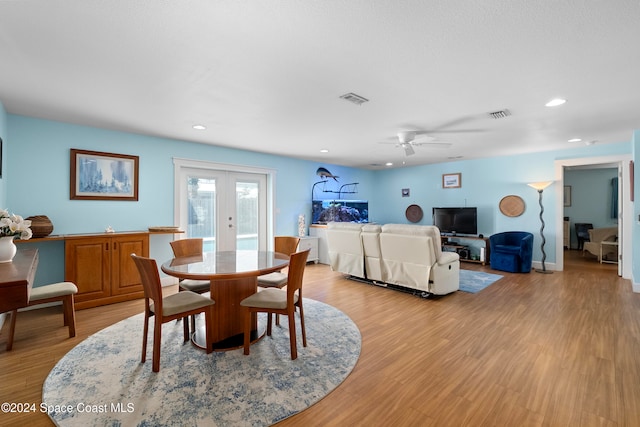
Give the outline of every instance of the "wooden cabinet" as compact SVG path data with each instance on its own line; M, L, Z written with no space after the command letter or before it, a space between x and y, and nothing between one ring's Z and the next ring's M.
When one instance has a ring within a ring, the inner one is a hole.
M79 290L75 298L76 309L79 309L114 303L143 297L144 293L138 272L130 256L131 252L142 256L149 257L149 233L121 233L94 235L87 235L65 238L65 280L75 283Z

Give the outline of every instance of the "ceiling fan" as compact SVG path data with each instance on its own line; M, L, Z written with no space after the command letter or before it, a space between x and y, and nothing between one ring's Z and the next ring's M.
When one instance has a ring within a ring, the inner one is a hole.
M402 131L397 134L398 142L380 142L384 144L394 144L398 147L403 147L406 156L414 155L415 153L414 147L421 146L432 146L446 148L452 145L450 142L435 142L435 137L427 136L423 137L416 141L416 137L420 135L426 135L427 131Z

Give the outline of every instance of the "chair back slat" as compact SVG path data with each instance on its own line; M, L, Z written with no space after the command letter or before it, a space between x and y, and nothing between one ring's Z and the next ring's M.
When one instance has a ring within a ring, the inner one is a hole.
M183 239L177 240L170 242L173 252L175 257L184 257L196 255L201 255L203 252L203 238L190 238L188 239Z
M298 290L298 297L302 299L301 291L305 267L310 249L292 254L291 253L288 271L287 292L287 296L289 303L293 300L293 296Z
M277 236L274 239L275 243L274 252L290 255L296 252L299 242L299 237L283 236Z
M161 313L162 305L162 288L158 268L155 260L153 259L138 256L135 254L130 254L139 272L144 290L145 298L153 300L156 308L155 311Z

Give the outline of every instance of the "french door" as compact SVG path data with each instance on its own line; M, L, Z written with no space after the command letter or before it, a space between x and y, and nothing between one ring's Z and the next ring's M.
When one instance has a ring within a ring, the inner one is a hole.
M204 251L224 251L250 249L257 250L266 250L268 246L269 231L268 222L268 206L267 175L263 173L255 173L182 166L176 169L176 202L180 228L186 232L186 237L204 238Z

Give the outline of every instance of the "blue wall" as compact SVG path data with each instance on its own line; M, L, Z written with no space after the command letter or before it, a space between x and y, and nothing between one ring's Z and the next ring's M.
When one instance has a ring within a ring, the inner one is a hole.
M7 130L7 115L4 107L1 101L0 103L0 138L2 138L4 147L2 147L2 152L0 152L2 156L1 162L2 172L3 170L2 178L0 178L0 206L4 207L6 204L6 192L5 188L6 178L5 180L6 172L6 162L4 153L6 152Z
M478 232L487 235L501 231L518 229L532 232L536 237L534 260L541 259L538 193L526 183L554 179L554 164L555 160L629 153L634 149L637 158L640 138L635 132L635 142L577 147L549 152L375 171L369 171L208 145L87 127L8 114L4 125L6 134L5 149L5 170L11 185L6 187L6 208L23 216L42 214L49 216L55 227L54 234L102 232L108 224L118 230L143 230L152 225L173 224L173 157L275 169L277 173L275 232L279 234L297 234L297 216L304 212L310 220L311 206L311 188L320 178L314 172L321 165L340 177L340 183L359 182L357 195L348 198L369 199L370 221L406 223L405 210L411 204L420 204L425 214L421 224L431 224L431 208L437 206L477 206L479 215ZM136 202L86 201L69 200L69 152L72 148L128 154L140 156L140 200ZM547 262L554 263L556 258L554 241L559 230L555 230L555 188L550 186L543 194ZM37 280L48 281L61 279L63 275L60 256L62 245L47 243L42 257L39 273L46 276ZM514 218L503 216L497 208L503 196L520 195L526 203L525 214ZM442 173L462 173L461 189L442 189ZM410 197L401 197L402 188L411 188ZM640 231L635 226L634 243L638 243ZM635 272L640 270L640 261L635 261ZM638 192L639 172L636 176L636 196ZM166 241L155 242L166 249Z
M568 217L571 225L571 247L577 248L577 241L574 223L591 223L594 228L615 227L618 223L617 218L611 218L611 207L613 192L611 181L618 176L618 168L604 168L602 169L565 170L564 181L565 186L571 186L571 206L564 207L564 216Z
M117 231L145 230L152 225L172 225L174 220L173 205L174 168L173 157L274 169L276 173L276 199L275 234L297 234L299 213L305 213L309 222L311 217L311 188L320 178L315 173L319 166L328 167L331 172L339 176L341 183L360 182L358 198L371 198L373 172L215 146L94 128L9 114L7 118L8 135L5 148L6 158L14 160L6 163L6 176L10 176L11 185L6 188L6 206L10 211L26 217L33 215L47 215L54 225L54 234L69 234L102 232L109 224ZM70 148L72 148L140 156L139 202L69 200ZM62 242L20 243L38 247L41 253L36 285L64 278L64 246ZM152 256L168 257L170 252L166 237L153 235L150 249Z
M478 232L486 236L498 232L512 230L528 231L534 234L534 261L542 258L541 248L538 192L526 184L532 182L553 180L555 175L554 164L555 160L630 153L629 143L613 144L586 146L558 151L509 156L394 169L377 172L374 178L374 185L379 195L370 205L373 218L380 223L397 222L406 223L405 210L411 204L419 204L425 213L421 224L432 224L431 211L434 206L474 206L478 208ZM555 249L556 234L563 231L555 229L555 191L553 185L544 191L543 199L547 262L554 263L556 258ZM520 217L508 217L501 214L498 208L500 200L507 195L519 195L525 202L525 212ZM442 189L442 174L461 173L461 188ZM402 198L401 188L410 188L411 197Z

